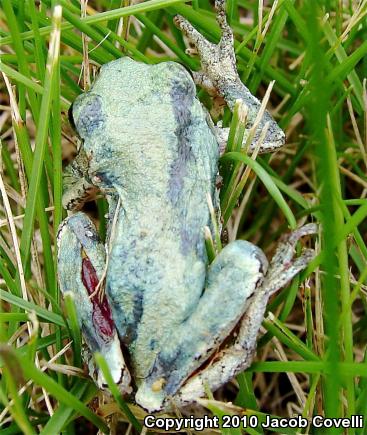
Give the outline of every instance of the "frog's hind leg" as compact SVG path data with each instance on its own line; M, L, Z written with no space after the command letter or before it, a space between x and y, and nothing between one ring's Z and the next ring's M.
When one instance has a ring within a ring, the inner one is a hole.
M96 290L100 280L103 276L106 261L104 245L100 242L94 225L84 213L77 213L64 220L60 226L57 238L58 252L58 269L60 288L63 293L69 293L73 295L80 326L85 341L92 354L98 352L102 354L108 365L114 382L118 384L122 393L130 393L130 376L121 352L120 343L111 315L110 309L105 294L102 299ZM90 357L90 352L85 352L84 358L89 366L90 374L102 390L107 386L102 373L94 366Z
M201 71L193 73L194 81L204 88L212 95L214 92L223 97L229 108L233 111L236 101L240 99L247 108L246 129L244 140L244 146L250 128L253 126L261 106L260 102L248 89L242 82L237 72L233 33L227 22L225 10L225 0L216 0L215 5L217 13L217 21L221 30L221 37L218 44L214 44L206 40L186 19L179 15L175 17L175 23L182 31L196 48L201 62ZM256 147L262 130L268 123L267 132L260 146L260 153L271 152L284 145L285 141L285 135L266 109L259 123L250 147L250 151ZM227 142L229 129L216 128L219 142Z
M200 397L205 397L207 388L214 391L234 376L247 368L251 364L256 345L257 335L261 325L269 297L293 278L296 274L305 269L314 256L314 250L304 250L300 256L293 260L295 246L300 237L317 233L317 226L313 224L308 224L293 232L284 240L280 243L272 260L267 274L259 290L252 296L245 314L241 322L234 344L220 351L206 368L188 380L171 400L166 400L165 407L173 405L181 407L193 402Z
M150 374L141 384L136 395L136 401L142 406L150 411L155 411L161 408L166 397L175 395L185 380L207 360L238 323L246 309L248 299L262 282L264 274L267 268L267 261L261 250L252 244L242 240L238 240L230 244L223 249L210 266L207 276L206 288L203 293L194 312L168 335L160 348Z

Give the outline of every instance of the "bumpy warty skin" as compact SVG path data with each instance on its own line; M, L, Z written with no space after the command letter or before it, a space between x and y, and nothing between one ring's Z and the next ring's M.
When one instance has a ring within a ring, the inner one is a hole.
M219 251L208 267L204 239L204 227L210 224L207 195L216 203L215 186L219 148L225 149L230 128L215 127L197 98L193 79L182 66L174 62L146 65L125 57L104 65L90 91L80 95L72 105L71 116L81 140L77 156L65 170L63 204L69 210L77 211L100 191L108 201L107 236L103 244L91 219L83 212L71 215L61 223L57 237L60 291L73 295L87 351L82 355L92 377L101 389L106 390L108 386L103 373L94 363L92 354L97 351L104 357L113 380L123 395L135 391L135 402L150 412L173 409L193 403L210 389L214 391L250 364L256 348L256 341L269 297L305 268L314 255L314 251L306 250L294 260L295 245L300 238L318 232L315 224L306 225L290 233L279 245L269 265L261 249L243 240L233 241ZM209 43L184 17L176 16L175 23L198 51L202 70L192 74L196 83L224 98L231 111L238 99L242 100L242 109L247 111L244 152L251 138L250 151L271 152L284 145L285 134L266 110L258 124L260 104L241 81L237 73L233 34L226 20L225 0L216 0L217 21L221 29L221 38L218 44Z
M106 291L120 338L129 349L135 380L146 377L151 370L157 354L162 351L162 342L193 312L202 293L205 279L206 259L203 229L210 222L206 195L213 192L217 170L218 144L213 132L207 122L207 116L196 96L195 86L189 74L181 65L171 62L154 65L145 65L125 57L104 65L90 92L80 96L73 104L73 114L77 130L84 143L83 147L89 160L89 179L97 183L106 195L115 188L122 202L114 234L114 241L108 262Z

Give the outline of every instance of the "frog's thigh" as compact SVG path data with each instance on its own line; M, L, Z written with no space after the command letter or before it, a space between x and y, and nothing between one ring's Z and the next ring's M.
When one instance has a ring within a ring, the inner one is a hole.
M208 353L226 338L245 311L250 297L261 284L268 265L267 260L261 249L246 241L238 240L226 246L214 260L208 271L206 287L195 311L183 326L188 334L194 328L197 341L192 341L192 332L188 344L188 348L195 347L195 359L205 360ZM203 349L204 351L199 357L198 353ZM204 343L209 345L204 347Z
M198 398L206 396L206 389L214 391L227 382L237 374L247 368L250 364L252 360L256 345L257 335L261 325L266 307L269 297L269 292L262 288L254 294L247 310L243 318L234 344L222 351L214 362L196 375L190 378L181 388L172 400L175 405L181 407L193 402ZM170 406L169 400L167 400L166 407Z
M245 311L248 299L262 282L267 266L267 261L261 250L247 241L235 241L224 248L214 261L209 269L206 288L194 313L174 331L162 346L162 350L158 354L151 373L144 381L137 393L136 400L145 408L151 410L158 410L166 396L173 396L186 379L207 359L230 333ZM163 389L158 391L153 387L159 384L163 385Z
M78 213L64 220L61 225L57 236L58 248L58 269L60 288L63 293L70 292L73 296L83 337L91 352L100 352L106 360L114 381L120 385L121 390L128 391L130 376L126 368L120 348L120 343L115 329L106 297L101 301L98 293L93 298L88 297L95 289L104 272L105 262L105 247L100 241L94 225L84 213ZM91 376L96 378L99 386L103 389L105 382L102 373L98 372L94 377L94 369L90 365Z

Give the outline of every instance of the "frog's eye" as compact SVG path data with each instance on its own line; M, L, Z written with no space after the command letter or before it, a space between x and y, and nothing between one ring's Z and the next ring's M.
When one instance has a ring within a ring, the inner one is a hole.
M73 115L73 104L71 104L68 110L68 116L69 122L71 126L75 131L76 129L76 127Z

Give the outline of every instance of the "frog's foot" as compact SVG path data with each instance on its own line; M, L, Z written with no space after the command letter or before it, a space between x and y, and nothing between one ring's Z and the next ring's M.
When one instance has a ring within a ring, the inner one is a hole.
M90 354L97 352L102 354L107 363L114 381L119 387L122 393L129 393L131 378L121 353L120 342L112 319L109 305L105 296L101 302L97 293L92 297L103 273L105 265L105 247L99 240L95 227L88 217L82 213L78 213L64 220L60 226L57 238L58 252L58 268L60 288L63 293L68 293L73 295L79 322L84 339L91 352L84 353L87 357L85 361L89 368L90 374L95 380L100 388L105 389L107 385L102 373L93 365Z
M231 107L234 103L231 98L227 101L228 85L241 84L236 67L236 60L233 45L234 40L232 31L226 20L225 7L225 0L216 0L215 5L217 13L217 21L221 29L221 38L218 44L214 44L210 42L199 33L186 19L179 15L174 18L175 25L186 35L188 39L195 47L200 57L201 63L202 71L198 73L194 73L194 80L205 88L210 91L216 89L217 93L225 99Z
M255 97L251 93L241 81L236 68L236 59L233 45L234 39L232 31L227 22L225 10L225 0L216 0L215 5L217 12L217 21L221 30L221 37L218 44L214 44L205 39L186 19L179 15L175 17L175 23L195 47L200 57L201 65L201 71L193 73L194 81L207 90L212 96L215 91L225 100L229 108L233 111L236 101L240 99L247 108L246 129L244 140L244 146L250 129L254 124L261 107L260 101ZM257 128L251 143L250 151L256 147L262 131L268 122L267 132L260 146L260 153L271 152L284 145L285 141L285 134L271 116L269 112L265 110L261 119L256 122ZM229 129L217 129L219 143L227 143Z
M171 398L166 398L164 405L165 409L175 406L181 407L190 404L200 397L205 397L207 388L214 391L250 365L255 351L257 335L263 319L269 296L279 289L294 277L297 273L305 268L314 256L314 251L305 249L300 256L293 260L295 245L300 238L307 235L317 234L317 226L313 224L308 224L293 232L284 240L280 244L270 264L269 269L261 286L252 296L242 320L234 343L230 346L219 350L206 367L194 376L190 377L180 389L178 393Z

